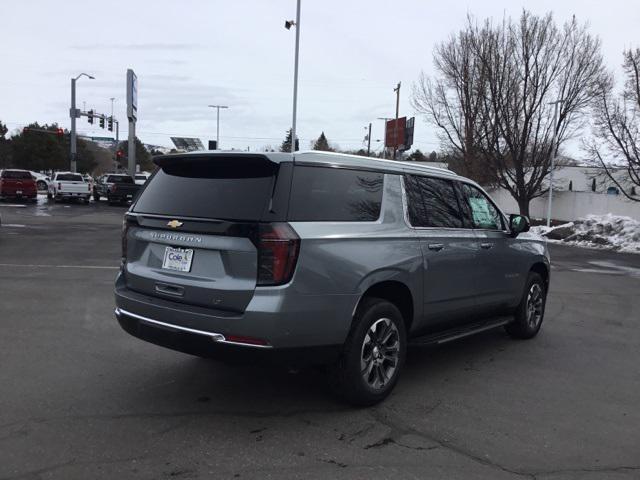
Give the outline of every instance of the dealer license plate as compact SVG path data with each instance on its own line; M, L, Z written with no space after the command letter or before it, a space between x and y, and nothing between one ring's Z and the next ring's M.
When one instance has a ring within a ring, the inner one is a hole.
M165 250L162 266L163 269L185 272L190 272L194 252L193 249L186 249L170 247L166 247Z

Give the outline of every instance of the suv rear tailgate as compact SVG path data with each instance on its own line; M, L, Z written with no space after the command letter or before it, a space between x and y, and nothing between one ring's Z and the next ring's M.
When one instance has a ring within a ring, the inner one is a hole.
M257 259L256 248L248 237L237 237L198 233L186 233L147 228L139 226L128 229L128 251L126 267L126 284L132 290L189 304L235 311L243 311L251 299L256 285ZM175 253L176 249L192 252L189 268L185 272L162 268L169 251ZM138 221L148 226L148 220L142 218Z
M235 156L230 160L219 155L213 158L180 158L158 162L160 168L146 185L128 217L133 220L126 232L126 248L125 279L127 287L138 292L188 304L236 312L244 312L256 289L258 266L257 249L253 241L258 224L273 205L273 195L280 166L264 157L253 155L242 158ZM170 257L185 257L177 271Z

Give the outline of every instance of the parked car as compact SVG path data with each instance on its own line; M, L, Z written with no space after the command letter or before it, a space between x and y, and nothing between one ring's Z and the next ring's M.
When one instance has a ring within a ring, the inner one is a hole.
M93 196L95 201L99 201L101 197L106 197L109 204L123 203L134 199L140 188L134 181L132 177L126 174L105 174L97 179L93 187Z
M33 171L29 171L36 182L37 190L40 191L48 191L49 189L50 179L47 175Z
M144 185L152 174L145 172L140 172L142 173L137 173L135 176L135 183L138 185Z
M350 403L369 406L386 398L400 376L409 342L420 345L439 344L501 326L514 338L527 339L536 336L542 324L550 275L549 255L543 238L527 233L529 220L517 214L507 218L477 183L443 169L407 163L318 152L288 154L206 153L164 155L154 159L159 169L127 213L123 225L121 270L115 282L116 316L121 326L135 337L179 351L228 360L262 361L273 357L295 364L307 361L330 364L331 381Z
M0 174L0 200L9 198L35 200L37 199L37 189L36 182L29 171L16 169L4 169Z
M91 186L85 182L81 174L70 172L56 172L52 180L49 185L48 198L55 201L66 200L83 200L85 203L89 203L91 195Z

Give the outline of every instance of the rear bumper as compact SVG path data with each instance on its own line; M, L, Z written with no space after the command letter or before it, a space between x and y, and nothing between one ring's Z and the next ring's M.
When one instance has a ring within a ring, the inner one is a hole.
M185 304L135 292L126 287L123 275L119 273L115 287L116 315L121 325L128 333L149 342L187 353L230 360L246 359L286 361L290 363L326 363L336 359L340 346L344 343L351 325L352 314L359 297L355 295L293 295L280 287L256 290L253 298L243 313L228 312ZM230 337L247 337L266 341L266 346L246 345L236 341L229 341Z
M169 324L159 323L147 318L141 318L123 310L115 309L116 317L123 330L135 337L153 344L181 352L202 357L211 358L226 362L240 364L252 364L261 363L293 365L297 366L326 364L337 360L340 352L339 346L322 346L307 348L278 348L250 345L225 341L223 335L211 332L187 330Z
M87 198L91 196L91 192L62 192L58 191L55 195L57 197L79 198L87 197Z
M8 198L17 199L36 199L37 197L37 192L35 191L33 192L24 192L21 194L17 194L14 192L0 192L0 199Z

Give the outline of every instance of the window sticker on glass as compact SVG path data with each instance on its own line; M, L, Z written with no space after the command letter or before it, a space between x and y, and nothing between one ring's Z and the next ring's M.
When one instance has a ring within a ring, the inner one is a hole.
M496 223L488 202L485 198L469 197L469 202L471 207L474 225L489 228L496 228Z

